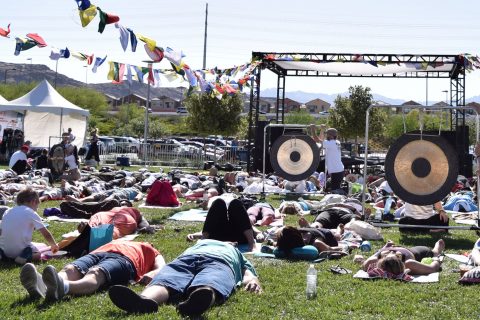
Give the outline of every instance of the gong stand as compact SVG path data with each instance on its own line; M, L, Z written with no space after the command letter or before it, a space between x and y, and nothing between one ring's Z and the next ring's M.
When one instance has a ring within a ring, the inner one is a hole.
M320 151L312 138L305 134L293 133L288 133L281 136L274 141L270 150L270 156L271 162L276 174L285 179L297 181L306 179L318 168ZM266 162L265 156L267 149L267 131L271 128L296 129L304 129L309 127L309 125L293 124L267 124L264 129L264 136L262 164L262 190L261 195L263 199L267 193L265 190ZM282 167L285 162L291 163L298 167L308 166L301 172L289 172ZM286 154L285 150L290 147L292 151L290 154ZM281 154L281 159L277 158L277 152ZM310 195L315 193L307 193Z
M423 134L423 124L420 120L420 134L404 134L394 142L387 153L385 161L385 177L395 194L405 201L417 205L430 205L442 200L450 191L457 179L458 173L457 155L455 150L448 141L439 135ZM438 110L442 111L455 112L459 110L474 110L476 114L476 144L479 140L479 114L477 110L471 107L451 106L411 106L371 105L366 112L364 167L364 183L362 193L362 207L365 211L365 193L367 189L367 170L369 119L371 108L401 108L403 113L404 108L413 109ZM476 226L442 226L391 224L373 222L373 226L427 229L447 229L480 230L480 184L477 178L477 204L478 208ZM419 116L423 116L422 111Z

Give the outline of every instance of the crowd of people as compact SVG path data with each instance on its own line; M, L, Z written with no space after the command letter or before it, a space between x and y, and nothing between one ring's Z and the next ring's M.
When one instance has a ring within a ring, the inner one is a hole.
M66 296L90 295L100 290L107 290L113 304L129 313L154 313L162 304L174 303L182 316L199 316L215 305L224 303L240 286L253 293L262 293L259 274L243 253L258 250L263 243L262 252L281 252L283 257L297 259L297 249L313 248L316 256L341 257L348 256L368 236L350 225L357 222L366 223L372 217L370 208L363 208L359 195L352 193L345 178L338 147L337 130L321 126L318 137L315 128L311 127L312 135L326 149L326 173L316 173L301 183L306 188L298 192L298 183L293 187L281 177L270 175L265 179L245 172L228 172L221 177L215 169L210 174L186 173L177 170L167 173L160 172L115 170L105 167L99 170L80 168L76 149L72 144L71 132L64 135L60 144L68 170L56 178L61 180L60 187L54 187L41 170L25 172L13 170L22 165L29 147L21 147L10 170L0 170L0 194L8 205L15 199L16 206L4 207L0 228L0 260L20 263L19 281L32 299L61 300ZM138 232L156 232L135 204L143 199L148 206L154 189L159 181L168 185L163 187L161 199L170 197L202 206L208 211L202 229L187 236L187 241L197 241L175 259L167 263L161 253L161 245L126 240L122 237ZM410 281L413 276L426 275L440 271L445 247L445 240L439 239L432 249L424 246L406 247L389 241L369 258L356 258L360 268L373 277ZM399 228L403 232L448 232L449 217L444 209L450 202L421 206L406 203L397 198L383 177L370 177L365 191L369 196L369 206L383 211L381 218L392 216L409 228ZM57 215L63 218L86 219L78 227L78 236L57 243L37 212L41 201L61 200L58 208L46 210L44 216ZM76 259L68 263L59 271L52 265L45 266L41 274L37 269L43 251L31 241L36 229L42 235L52 254L62 249ZM284 201L277 208L248 194L253 185L266 181L269 186L298 196L296 201ZM112 240L94 249L89 246L92 229L103 225L113 225ZM476 265L480 264L480 245L474 244L470 261ZM283 218L287 215L297 215L298 226L284 225ZM131 290L127 285L133 282L147 285L141 293ZM304 199L310 183L313 195L323 194L318 200ZM433 229L414 229L411 225L427 225ZM467 200L456 194L456 203ZM465 181L465 189L470 187Z

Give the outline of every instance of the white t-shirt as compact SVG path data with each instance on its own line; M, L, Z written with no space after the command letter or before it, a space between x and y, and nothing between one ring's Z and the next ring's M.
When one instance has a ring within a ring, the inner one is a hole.
M17 206L8 210L4 213L2 221L0 225L1 232L0 239L0 247L4 252L7 257L15 258L21 254L21 253L26 247L31 246L32 236L34 230L45 228L44 224L43 224L39 215L29 207L21 205L23 206Z
M419 206L421 205L414 205L409 203L405 203L404 208L405 206L404 215L406 217L410 217L416 219L427 219L436 214L436 212L433 205Z
M67 157L66 155L65 160L70 170L71 169L77 169L78 167L76 161L76 160L73 154L68 156Z
M326 171L331 174L332 173L336 173L344 171L344 167L341 158L341 145L340 141L336 140L326 140L326 138L323 142L323 147L325 150L325 157Z
M27 156L26 155L23 151L19 150L15 152L14 152L11 157L9 163L9 167L12 168L15 164L17 161L22 160L27 160Z

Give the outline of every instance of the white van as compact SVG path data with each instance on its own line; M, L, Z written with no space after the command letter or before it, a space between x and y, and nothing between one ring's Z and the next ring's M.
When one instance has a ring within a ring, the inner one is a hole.
M176 112L180 114L187 114L188 112L186 108L184 107L178 107Z

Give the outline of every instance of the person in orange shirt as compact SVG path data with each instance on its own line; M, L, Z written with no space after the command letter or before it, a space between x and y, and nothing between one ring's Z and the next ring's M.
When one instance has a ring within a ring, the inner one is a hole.
M108 211L102 211L95 214L90 218L88 223L90 227L98 226L104 224L114 224L114 229L113 238L115 239L123 237L123 236L135 233L138 229L149 228L149 223L142 215L138 209L131 207L116 207Z
M101 288L107 288L113 285L121 284L125 285L132 281L144 284L148 284L157 273L165 264L164 258L151 244L144 242L113 240L88 254L68 264L58 274L54 266L48 264L41 275L32 263L25 264L20 273L20 282L32 298L39 298L44 297L50 301L59 301L66 295L87 295L92 294Z

